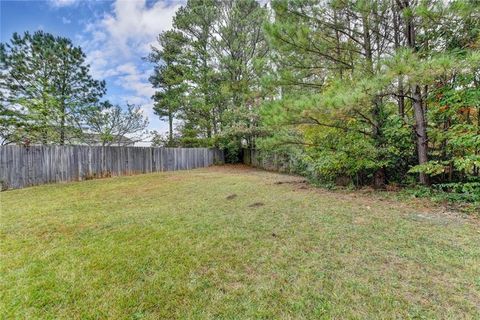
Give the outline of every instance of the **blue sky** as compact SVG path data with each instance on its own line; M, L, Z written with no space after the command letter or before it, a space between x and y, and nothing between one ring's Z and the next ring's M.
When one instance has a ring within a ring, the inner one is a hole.
M184 1L180 0L160 0L156 1L136 0L98 1L64 0L26 1L10 1L0 0L0 34L2 42L9 41L13 32L19 32L40 30L69 38L77 45L81 46L87 56L87 60L91 67L91 74L98 79L105 79L107 83L107 94L105 98L115 103L123 104L127 102L141 105L144 113L148 116L150 123L149 130L167 131L167 125L153 114L151 96L154 91L147 79L152 72L152 65L141 59L149 54L151 45L156 44L156 36L161 32L171 27L172 19L175 12Z

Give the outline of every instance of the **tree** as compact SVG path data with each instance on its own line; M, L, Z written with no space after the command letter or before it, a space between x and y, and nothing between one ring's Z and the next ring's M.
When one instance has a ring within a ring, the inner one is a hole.
M0 89L4 92L2 100L2 106L11 110L20 110L29 119L23 123L25 133L33 140L44 143L57 142L63 145L67 140L77 137L81 132L81 128L84 115L98 100L105 92L105 82L92 79L89 73L89 67L85 62L85 56L80 47L75 47L69 39L54 36L37 30L33 35L27 32L22 35L15 33L9 43L1 43L1 68Z
M151 146L154 147L170 147L179 145L178 137L179 136L175 135L171 138L169 134L162 134L155 130L150 132L151 142Z
M20 128L24 126L25 116L17 110L13 110L0 105L0 145L3 145L20 142L22 139L22 134Z
M435 115L431 107L438 102L440 95L432 97L434 86L444 87L450 78L455 84L449 92L455 91L456 96L476 86L472 76L467 84L458 81L474 70L475 60L468 57L478 51L478 2L466 1L445 2L441 1L387 0L373 0L356 2L340 1L325 2L304 0L292 1L276 0L272 4L274 16L265 28L271 47L274 67L270 75L273 85L280 87L281 98L265 104L262 121L272 133L271 138L273 144L296 143L309 163L321 175L332 177L346 175L357 181L362 181L362 177L372 177L375 186L382 186L387 180L405 176L408 170L419 173L419 183L428 184L428 175L432 173L430 158L436 158L435 138L429 136L435 126L429 117ZM469 119L476 119L475 107L469 107ZM461 117L449 117L461 122ZM454 75L444 70L455 71ZM445 145L440 148L445 152Z
M428 138L427 134L425 109L424 108L421 84L417 83L412 84L411 93L412 106L414 111L416 140L417 144L418 161L419 165L425 164L428 160ZM417 32L415 22L415 15L411 7L411 0L396 0L400 11L402 11L404 20L404 31L407 41L407 46L414 52L418 52L417 41ZM428 177L425 172L419 172L419 179L421 184L429 184Z
M150 81L160 90L155 94L156 112L162 117L169 118L170 132L173 132L172 123L175 116L181 123L177 130L180 134L180 143L187 145L219 145L238 150L242 143L252 144L258 132L258 108L264 96L260 81L267 68L265 61L268 49L262 28L263 23L267 18L267 9L253 0L241 1L189 0L176 14L174 20L174 30L162 33L159 37L160 50L154 48L150 58L156 65L155 72Z
M161 118L167 118L169 125L169 137L167 145L172 147L174 142L173 135L173 121L176 115L185 102L184 94L186 85L184 81L184 77L182 56L186 40L180 32L174 31L166 31L159 35L158 40L161 49L154 47L148 59L155 64L154 74L149 79L155 88L160 89L153 97L155 102L154 109L155 113Z
M107 101L101 103L98 108L90 110L86 117L85 123L88 133L97 135L100 139L103 146L109 146L113 144L122 145L142 141L146 134L146 129L148 125L148 121L141 111L140 107L127 103L125 111L119 105L113 105Z
M221 82L222 96L219 111L222 121L222 132L220 136L229 150L233 147L239 148L243 143L249 147L254 147L255 137L261 134L258 124L258 114L259 106L265 98L266 94L261 84L261 79L268 69L267 59L269 50L263 30L263 24L267 19L267 13L266 8L261 6L257 1L250 0L242 1L223 1L219 6L219 12L215 28L219 36L214 38L213 46L219 61L219 71L221 75ZM235 152L235 148L231 151Z
M94 80L89 73L89 67L85 62L86 57L80 47L74 47L69 39L63 38L58 38L56 40L58 63L55 69L54 81L56 95L58 115L56 121L59 132L59 142L62 146L66 140L68 131L78 130L81 126L85 113L97 102L99 98L105 94L105 82Z
M372 158L365 169L373 172L375 186L381 187L385 184L386 176L385 172L388 161L386 154L387 145L384 134L387 112L385 94L380 86L363 80L375 77L380 71L380 60L388 51L389 21L379 21L389 16L388 1L364 1L355 5L344 2L319 3L312 1L276 1L272 4L275 14L275 20L266 27L271 44L276 52L276 76L278 85L282 86L284 95L302 96L306 93L323 96L320 104L312 105L310 99L299 98L305 102L304 110L289 120L298 125L323 127L331 131L333 127L340 134L347 132L358 135L371 144L376 153L371 153ZM362 84L355 90L351 89L356 83ZM348 148L356 148L353 144ZM358 153L350 152L352 156Z
M184 50L185 54L184 76L185 82L188 86L188 94L182 115L184 122L190 122L190 126L195 127L195 130L207 140L211 138L216 125L215 122L214 112L216 96L219 92L217 82L218 75L215 66L214 52L212 47L215 21L218 14L218 3L214 0L189 0L186 5L180 8L177 12L174 18L174 28L183 34L187 42Z

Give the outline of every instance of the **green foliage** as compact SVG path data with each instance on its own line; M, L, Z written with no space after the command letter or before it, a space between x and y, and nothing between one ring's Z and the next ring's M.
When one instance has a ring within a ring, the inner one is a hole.
M239 161L243 147L285 157L293 169L320 183L333 184L338 182L382 188L391 183L404 186L419 183L427 185L466 184L476 182L480 174L480 6L477 1L398 1L384 0L344 1L276 0L266 7L253 0L238 1L190 0L175 13L173 29L159 34L159 48L153 48L148 60L154 63L154 72L149 80L157 90L153 98L155 114L169 122L169 137L154 135L155 144L172 146L217 146L225 149L228 161ZM105 143L111 143L117 135L108 117L117 114L99 106L98 100L104 92L104 84L89 77L83 53L68 40L38 32L13 37L10 43L1 45L0 132L3 144L22 141L64 143L68 137L79 135L88 126L103 136ZM78 81L83 85L78 88L70 84Z
M174 134L172 139L169 134L165 135L166 134L162 134L157 131L151 131L149 134L151 138L151 146L154 147L175 147L180 145L180 138L178 134Z
M447 183L435 184L430 187L417 185L401 190L399 196L404 197L427 198L432 201L440 203L445 203L468 214L472 214L479 217L480 207L480 182L457 182L455 183Z
M26 124L26 116L20 111L8 108L6 106L0 105L0 145L4 145L20 141L22 141L22 129Z
M419 173L423 184L429 182L421 176L429 175L433 183L466 183L469 179L480 176L480 127L479 18L480 6L472 1L436 2L420 2L364 1L357 3L346 2L290 1L272 1L273 17L264 27L273 53L271 58L276 68L264 77L264 87L279 89L280 98L262 105L261 122L264 129L272 136L257 144L262 149L271 152L279 152L284 144L292 144L301 156L302 161L320 180L334 182L339 178L348 177L355 183L381 186L388 182L407 185L413 182L413 173Z
M184 61L183 50L185 50L186 40L182 33L175 31L166 31L158 36L158 41L161 49L154 47L148 59L155 64L154 73L149 80L155 88L159 89L152 98L155 100L154 109L155 113L161 118L167 118L169 125L169 133L167 145L174 146L173 127L173 120L184 104L186 87L184 81L186 71L182 63Z
M160 117L167 117L170 124L170 132L173 132L173 118L179 119L177 131L180 135L180 144L185 145L209 145L213 143L232 151L227 153L233 156L242 146L253 146L258 131L257 114L258 105L264 97L260 79L267 67L266 57L268 50L261 27L266 17L266 10L253 0L235 1L190 0L177 11L174 20L174 30L162 33L159 38L162 49L152 51L151 60L157 63L155 73L150 80L159 89L155 96L156 112Z
M40 31L31 34L27 32L22 35L15 33L9 43L1 43L0 58L1 74L0 78L1 106L3 110L8 109L10 113L17 111L24 122L16 122L19 130L15 135L9 134L10 137L16 137L12 142L27 141L49 143L56 142L62 144L72 139L77 139L81 134L85 114L94 106L105 92L105 82L94 80L89 73L89 67L85 61L85 56L80 47L75 47L69 39L54 36Z
M241 156L242 151L243 147L238 139L233 139L228 136L218 136L215 141L215 145L224 150L225 160L226 163L238 163L242 161Z
M467 182L463 183L451 183L437 184L432 187L437 190L448 193L448 199L455 201L459 201L476 202L480 203L480 182Z

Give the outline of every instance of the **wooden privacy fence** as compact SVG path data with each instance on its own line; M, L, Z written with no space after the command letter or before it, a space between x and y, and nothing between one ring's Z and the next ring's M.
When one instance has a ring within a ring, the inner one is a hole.
M142 147L60 146L35 146L27 147L12 145L0 147L0 182L3 189L12 189L41 184L57 182L82 180L103 177L125 175L163 171L183 170L209 166L215 164L224 163L224 156L223 151L217 149L203 148L164 148Z
M260 152L260 151L252 149L243 149L243 163L251 166L271 171L290 173L294 172L295 161L286 155L275 153Z

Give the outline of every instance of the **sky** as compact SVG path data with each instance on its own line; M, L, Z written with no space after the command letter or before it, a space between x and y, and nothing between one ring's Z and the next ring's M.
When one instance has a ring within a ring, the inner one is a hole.
M156 45L156 38L159 33L170 28L175 11L183 4L184 0L117 0L111 1L75 0L14 1L6 0L0 0L0 42L8 42L14 32L22 33L26 31L32 32L40 30L56 35L70 38L75 45L81 46L87 57L87 62L90 66L92 76L99 80L105 79L107 86L107 95L103 98L122 105L129 103L140 105L143 111L149 120L149 130L156 130L163 133L168 130L168 125L153 113L153 103L151 99L154 91L147 79L153 71L153 65L143 59L149 54L152 45Z

